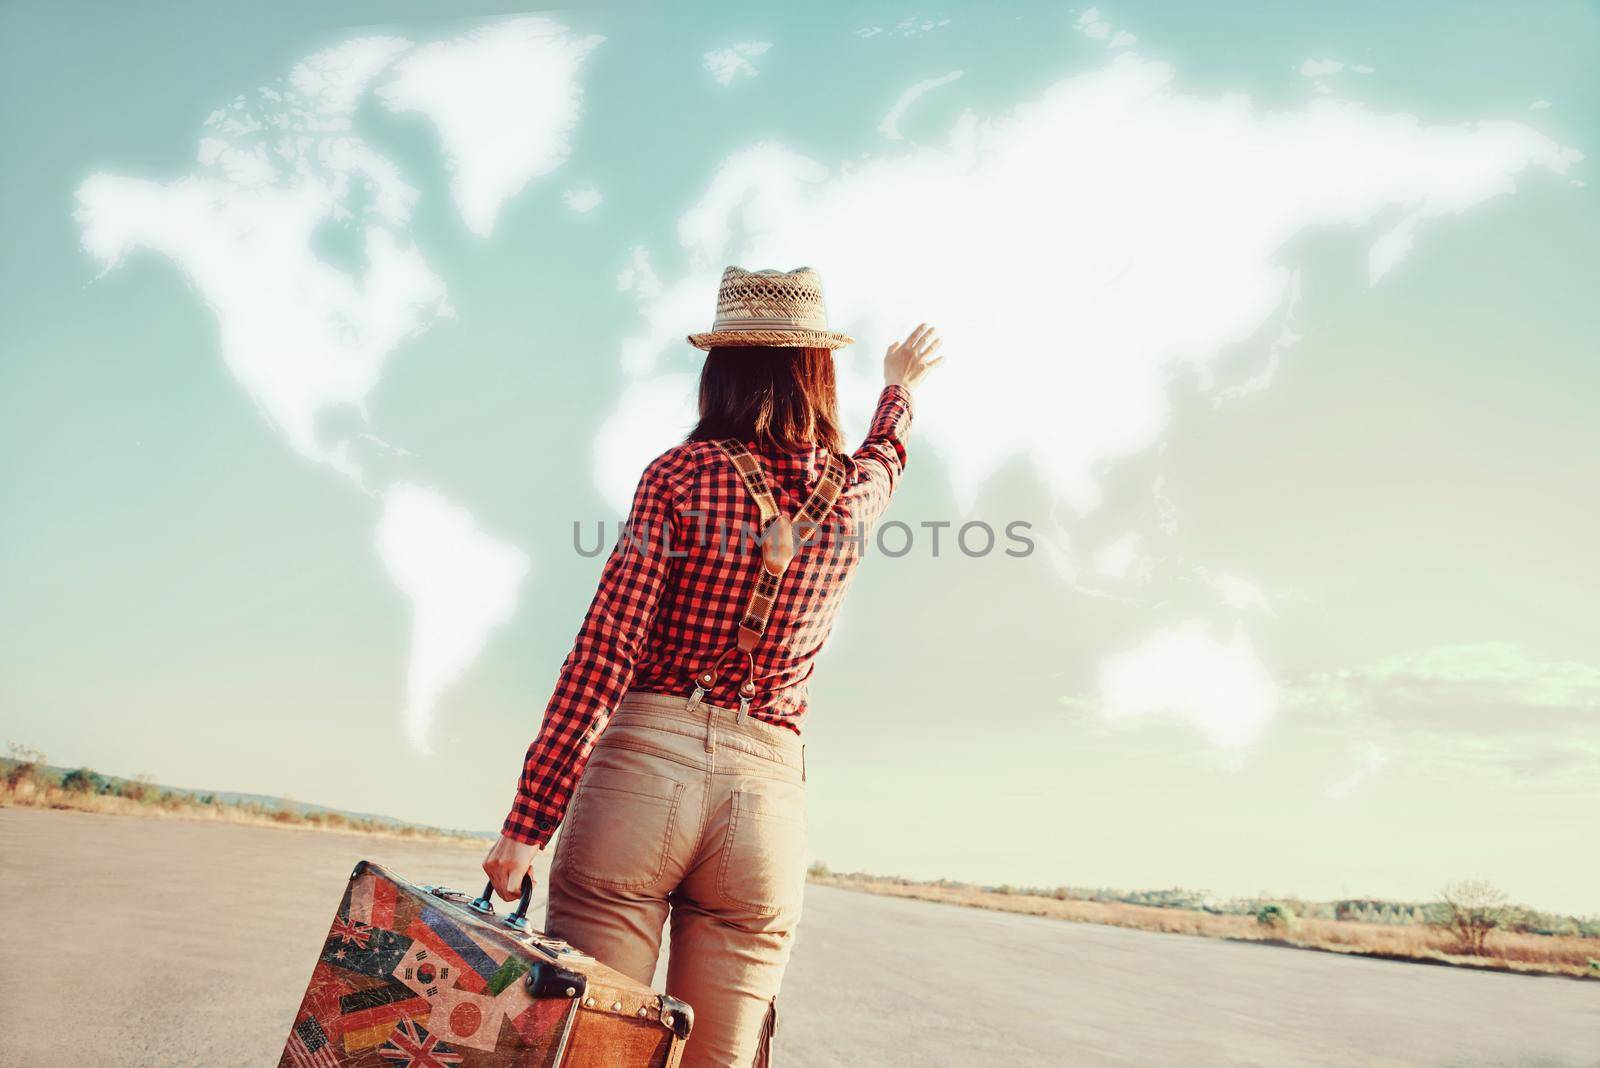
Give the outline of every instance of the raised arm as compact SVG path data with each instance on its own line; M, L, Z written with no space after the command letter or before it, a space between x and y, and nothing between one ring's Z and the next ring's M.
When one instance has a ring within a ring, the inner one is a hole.
M573 646L564 663L540 730L528 751L511 810L504 823L502 835L524 845L544 847L556 831L594 743L629 684L678 557L671 554L682 545L677 497L684 491L689 468L681 451L675 450L657 459L645 470L635 494L627 525L605 564L598 587Z
M907 457L905 444L913 415L912 390L931 368L942 362L943 357L933 357L943 342L927 324L920 324L904 341L888 345L884 362L885 387L881 393L866 439L852 455L856 468L855 481L868 487L859 504L859 518L866 523L874 522L886 507L905 465Z

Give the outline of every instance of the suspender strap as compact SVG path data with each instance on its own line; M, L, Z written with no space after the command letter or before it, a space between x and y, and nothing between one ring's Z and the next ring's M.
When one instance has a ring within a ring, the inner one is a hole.
M787 535L795 536L804 544L813 538L822 519L831 511L843 486L844 468L839 458L831 453L815 488L796 513L794 522L785 524L790 530L772 530L772 523L779 520L779 513L764 472L757 459L742 442L732 439L717 441L718 447L728 456L761 512L762 566L740 622L739 649L747 653L752 651L764 632L776 602L782 578L796 549ZM804 529L792 530L797 524Z
M830 453L817 484L791 521L780 513L761 463L745 444L732 438L716 442L717 447L729 458L759 510L762 562L738 628L737 651L744 654L747 662L746 678L740 689L740 715L744 713L755 694L753 653L766 629L780 590L782 578L798 547L812 541L840 495L845 481L845 467L839 456ZM716 682L716 668L727 654L697 676L692 708Z
M744 443L735 439L724 439L716 442L717 447L728 457L760 511L760 533L764 533L768 525L777 518L779 511L764 471L757 458Z
M842 491L845 478L845 467L839 455L830 453L815 489L796 514L795 519L805 527L804 540L808 542L815 533L815 529L830 512Z

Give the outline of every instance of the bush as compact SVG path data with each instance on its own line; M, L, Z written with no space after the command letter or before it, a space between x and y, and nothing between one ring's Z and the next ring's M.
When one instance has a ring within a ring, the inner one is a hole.
M154 787L152 775L142 774L131 780L125 780L118 784L115 791L119 796L140 803L147 803L155 801L158 796L158 792Z
M1523 907L1513 907L1506 910L1501 925L1504 929L1519 933L1552 936L1576 936L1580 934L1580 925L1578 920L1572 917L1543 912Z
M812 863L808 869L808 875L812 877L824 878L830 875L830 870L827 864L819 860Z
M98 794L104 791L108 784L104 777L88 768L80 768L69 772L62 778L61 787L70 792L85 794Z
M1285 933L1293 929L1297 921L1294 911L1286 904L1279 902L1268 902L1261 905L1256 913L1256 921L1262 926L1277 933Z

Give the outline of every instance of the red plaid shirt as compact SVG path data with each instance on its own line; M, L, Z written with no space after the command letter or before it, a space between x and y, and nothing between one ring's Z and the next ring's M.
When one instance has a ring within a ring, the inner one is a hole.
M670 449L646 467L634 496L626 530L608 557L596 592L530 749L503 832L519 841L544 846L555 833L592 748L624 693L631 689L690 697L695 675L737 646L737 628L759 568L758 548L746 533L758 527L759 511L731 463L712 442L690 442ZM845 487L815 541L800 550L786 572L766 631L753 656L758 691L749 715L799 732L807 705L807 683L875 521L885 509L906 461L905 440L911 420L911 394L898 385L883 390L865 443L847 460ZM820 449L786 453L762 450L751 444L765 468L779 509L792 516L815 485L826 456ZM745 660L729 655L707 703L736 708Z

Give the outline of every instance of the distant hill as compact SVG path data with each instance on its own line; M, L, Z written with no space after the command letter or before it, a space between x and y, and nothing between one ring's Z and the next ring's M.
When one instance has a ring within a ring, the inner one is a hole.
M283 797L230 791L219 791L171 786L96 772L95 792L126 797L145 791L155 795L169 795L197 805L212 804L242 808L255 808L267 814L282 812L298 817L336 817L353 825L401 830L491 841L498 837L497 832L443 828L404 821L388 815L351 811ZM33 774L42 780L58 785L79 769L47 764L33 764ZM0 779L8 778L23 762L14 758L0 757Z

